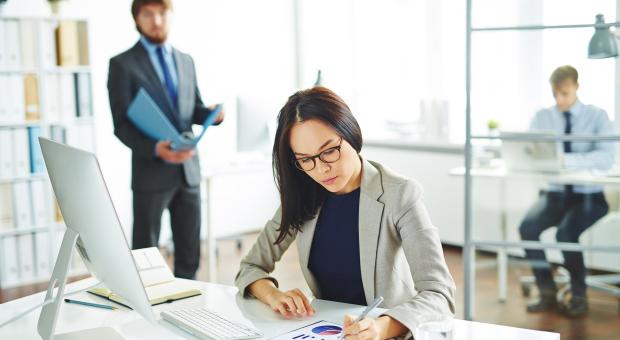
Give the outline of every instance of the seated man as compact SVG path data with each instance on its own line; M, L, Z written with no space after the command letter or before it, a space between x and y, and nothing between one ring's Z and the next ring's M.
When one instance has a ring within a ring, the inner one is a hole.
M564 185L551 184L547 191L542 192L538 200L528 212L520 227L521 239L538 241L541 233L552 226L557 226L556 238L558 242L578 242L580 235L608 212L608 205L603 194L602 186ZM530 130L551 131L561 134L613 134L613 128L605 111L592 105L585 105L578 100L576 93L578 89L578 74L575 68L567 65L558 68L551 74L550 81L556 105L537 112L531 124ZM614 162L614 142L598 142L592 141L576 142L566 141L561 143L564 151L563 162L566 170L610 169ZM585 280L586 271L582 254L578 251L563 251L564 267L569 271L572 297L569 303L558 308L569 316L579 316L587 313L586 285ZM544 251L527 249L526 255L531 264L540 294L539 300L527 306L527 312L540 312L556 308L558 303L556 299L556 288L549 265L546 260Z

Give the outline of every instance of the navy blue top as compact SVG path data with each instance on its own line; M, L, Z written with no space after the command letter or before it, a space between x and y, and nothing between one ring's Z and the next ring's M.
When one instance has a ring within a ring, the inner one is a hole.
M360 188L350 193L342 195L329 194L322 207L316 226L313 238L308 265L308 269L312 272L316 279L323 299L361 305L367 304L364 292L361 275L359 239L359 210Z

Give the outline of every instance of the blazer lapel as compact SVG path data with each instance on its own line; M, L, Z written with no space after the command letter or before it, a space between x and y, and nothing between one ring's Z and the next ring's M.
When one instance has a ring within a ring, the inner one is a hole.
M315 278L308 267L310 252L317 221L320 214L320 207L319 210L313 219L305 222L302 228L302 232L298 232L296 238L298 245L298 249L300 265L305 279L314 296L321 297L319 288Z
M186 112L190 112L193 110L189 110L182 105L191 102L185 99L189 96L190 84L189 79L186 77L191 74L189 69L190 65L186 62L185 58L182 58L178 50L173 47L173 57L175 61L177 73L178 85L178 103L177 112L181 113Z
M159 106L162 111L179 130L179 125L175 113L177 109L173 107L166 91L157 74L153 65L152 64L147 52L139 41L134 47L135 48L138 67L140 67L143 73L147 76L148 84L145 84L145 88L152 98Z
M373 165L362 158L362 168L363 168L360 198L359 215L359 237L360 257L361 273L364 290L367 303L373 302L375 296L375 280L377 252L380 231L384 208L384 203L377 201L383 193L380 173Z

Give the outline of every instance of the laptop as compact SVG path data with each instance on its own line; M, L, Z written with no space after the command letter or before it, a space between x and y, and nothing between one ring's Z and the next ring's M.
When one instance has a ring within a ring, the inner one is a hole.
M561 142L540 140L545 137L557 137L557 135L552 133L516 132L502 132L501 137L514 137L519 139L502 139L501 154L505 162L507 171L514 172L563 173L562 158L563 151Z

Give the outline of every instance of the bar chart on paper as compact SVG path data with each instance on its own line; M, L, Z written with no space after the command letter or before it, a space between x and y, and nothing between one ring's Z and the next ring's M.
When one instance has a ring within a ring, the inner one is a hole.
M310 325L300 328L277 337L271 340L321 340L338 339L338 338L342 331L342 327L336 324L324 321L320 321Z

